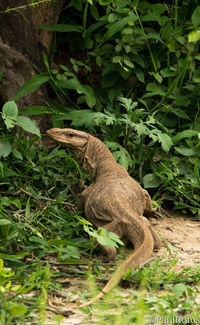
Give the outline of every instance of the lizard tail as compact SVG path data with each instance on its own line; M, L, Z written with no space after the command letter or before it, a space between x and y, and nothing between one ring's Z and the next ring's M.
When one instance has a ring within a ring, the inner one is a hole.
M134 252L118 267L110 279L100 293L99 293L93 298L87 302L81 305L80 307L85 307L92 304L104 296L104 294L112 290L120 281L123 276L131 269L136 268L147 261L150 257L153 251L154 245L154 241L152 235L150 231L142 222L137 220L137 224L135 225L139 231L141 240L138 240L134 234L134 238L131 238L130 238L135 248ZM126 233L131 233L130 231L131 227L127 223L126 228ZM131 236L133 237L133 232Z

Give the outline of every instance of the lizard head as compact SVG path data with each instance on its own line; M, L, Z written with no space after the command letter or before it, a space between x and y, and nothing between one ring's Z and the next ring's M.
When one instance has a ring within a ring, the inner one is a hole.
M48 136L55 141L70 148L72 151L77 150L82 150L85 146L87 143L89 138L89 134L86 133L81 131L68 128L62 129L57 128L53 128L49 130L48 129L47 134Z

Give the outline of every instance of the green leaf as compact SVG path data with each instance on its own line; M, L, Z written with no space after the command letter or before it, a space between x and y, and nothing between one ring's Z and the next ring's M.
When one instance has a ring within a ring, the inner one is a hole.
M94 112L90 110L75 110L63 115L58 119L65 120L73 120L72 125L77 126L93 127L95 123L95 125L99 125L103 122L106 122L107 125L112 125L114 122L115 118L114 116L110 116L106 114L99 112Z
M108 232L110 233L108 234L110 238L111 239L123 246L124 244L120 239L118 235L112 232Z
M91 5L93 6L90 6L90 10L92 17L96 20L100 19L99 18L99 13L97 7L95 5Z
M77 91L77 92L83 94L81 93L86 93L84 86L80 83L78 79L69 79L67 80L61 80L57 81L57 85L62 88L71 89L73 89Z
M23 157L21 153L14 148L13 147L12 152L15 158L22 160L23 160Z
M160 26L165 25L163 24L169 20L166 16L161 16L166 10L166 6L165 8L164 4L158 3L156 4L151 5L151 11L146 15L142 17L142 21L154 21L158 22Z
M18 304L14 304L10 306L9 309L9 313L10 313L12 317L19 317L23 315L27 312L27 307L24 305Z
M157 188L160 184L159 178L154 176L154 174L148 174L144 176L143 179L144 188Z
M49 247L49 245L48 241L45 240L39 237L33 236L31 236L30 239L31 242L37 243L41 245L42 246Z
M15 102L13 101L10 101L6 102L3 106L2 110L3 114L5 117L16 118L16 117L18 114L18 108Z
M20 109L20 114L34 115L45 114L54 114L55 112L54 110L49 108L46 106L30 106L32 107L28 107Z
M6 219L0 219L0 239L5 239L7 238L9 229L10 229L11 221Z
M15 124L17 115L18 113L18 109L16 103L13 101L7 101L3 106L2 113L2 117L7 128L8 129L13 128Z
M113 155L116 161L121 165L127 169L133 165L132 160L127 150L122 146L116 142L108 141L104 141L105 144L109 149L114 150Z
M12 146L9 141L0 140L0 158L2 157L6 157L10 154L12 150Z
M182 139L186 138L190 138L196 136L198 136L198 131L192 130L185 130L183 131L178 133L173 137L172 138L173 143L176 144L182 140Z
M176 293L176 296L180 297L184 294L183 293L187 292L187 286L185 284L181 283L178 283L174 285L173 288L173 292Z
M148 83L146 89L149 92L151 92L151 95L159 95L163 96L166 95L165 91L163 91L163 89L161 87L154 83ZM143 98L149 97L148 95L150 94L147 94L142 97Z
M197 31L193 31L188 34L188 42L197 42L200 38L200 30L195 30Z
M160 142L162 147L165 152L169 152L169 151L173 144L171 137L165 133L158 132L157 137L158 137L158 141Z
M18 99L31 93L38 89L41 85L48 81L50 78L48 75L44 74L40 74L35 76L30 79L19 89L17 91L12 98L14 100Z
M62 32L77 32L82 33L83 31L83 27L78 25L64 24L52 24L50 25L44 25L39 28L49 30L51 31Z
M11 221L7 219L0 219L0 226L7 226L11 224Z
M111 25L109 25L108 30L103 37L99 45L101 45L108 40L115 34L123 29L123 27L129 23L132 23L136 21L137 19L136 15L134 13L130 12L130 15L126 17L122 18L116 22Z
M32 120L27 117L23 116L19 116L18 115L16 124L24 130L33 134L35 134L40 137L41 137L40 131L38 127Z
M6 118L2 113L2 117L6 126L7 129L13 128L16 123L16 119L10 118Z
M196 155L196 153L194 149L193 148L189 148L182 146L178 147L175 147L175 150L180 154L184 156L188 156L188 157Z
M192 15L192 23L196 28L199 24L200 26L200 6L198 6L194 11Z

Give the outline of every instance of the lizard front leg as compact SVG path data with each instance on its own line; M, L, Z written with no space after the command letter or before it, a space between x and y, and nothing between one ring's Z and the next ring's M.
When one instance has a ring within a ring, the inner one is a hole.
M92 185L90 185L90 186L81 192L81 195L78 203L78 207L77 207L79 211L84 210L85 210L85 202L90 192Z

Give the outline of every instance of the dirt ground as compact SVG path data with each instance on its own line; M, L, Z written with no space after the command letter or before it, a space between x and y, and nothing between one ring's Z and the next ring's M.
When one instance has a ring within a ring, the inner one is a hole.
M177 211L173 211L167 212L166 210L162 219L152 219L151 222L157 232L160 236L162 242L162 246L158 253L160 255L166 250L167 242L178 249L178 254L179 260L175 267L177 271L183 268L188 267L192 267L195 261L200 264L200 222L194 216L181 214Z
M173 246L177 248L179 260L175 267L175 271L179 271L183 268L188 267L192 267L194 264L194 262L200 263L200 222L195 217L191 216L184 215L179 212L166 211L163 214L163 218L157 219L151 217L151 222L154 228L157 232L161 238L162 246L158 252L154 252L154 256L162 255L165 251L168 243ZM72 293L70 297L66 297L69 302L70 300L70 305L66 306L66 303L64 303L64 297L58 297L57 294L50 299L49 303L54 307L63 306L66 313L66 318L65 316L61 323L63 325L80 325L84 324L84 315L80 310L76 309L72 311L72 309L75 305L75 301L79 301L81 292L86 293L86 278L72 278L68 280L68 292ZM200 296L199 301L200 303Z

